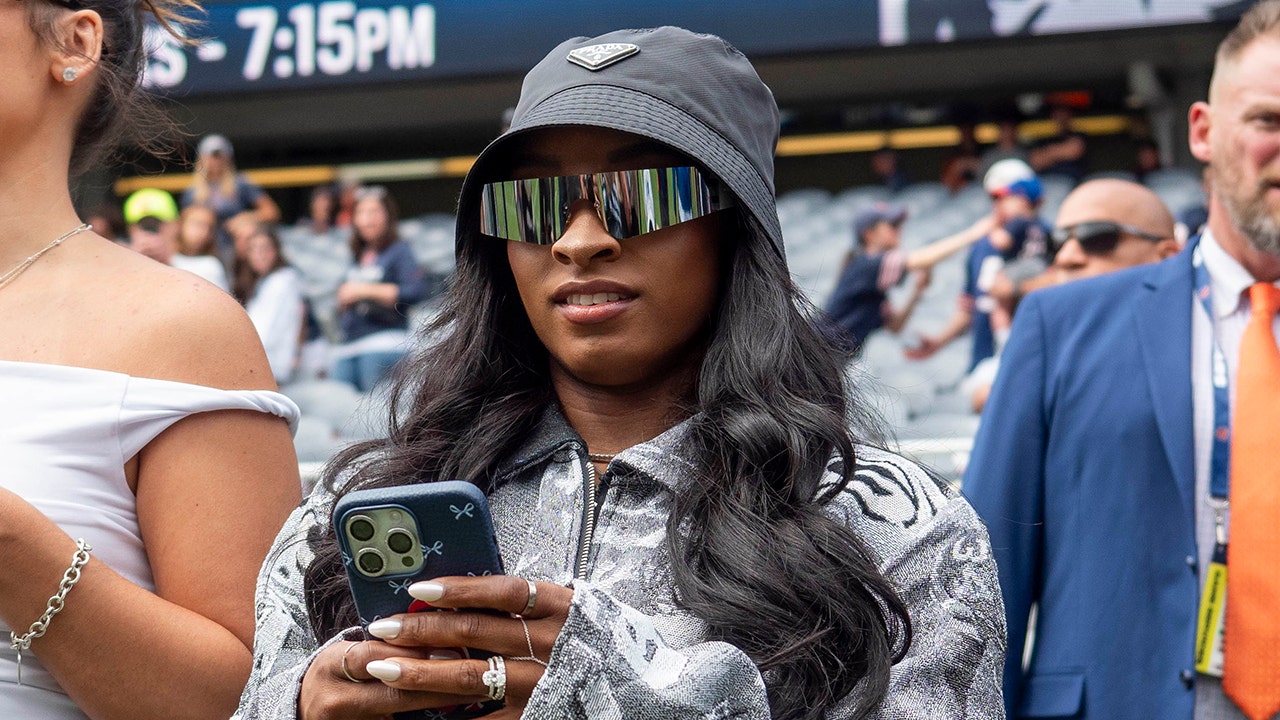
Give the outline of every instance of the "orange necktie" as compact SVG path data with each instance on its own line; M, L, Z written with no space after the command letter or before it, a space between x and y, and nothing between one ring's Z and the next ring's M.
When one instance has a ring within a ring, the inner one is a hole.
M1250 287L1251 315L1241 340L1232 436L1230 494L1231 506L1223 686L1225 691L1251 720L1267 720L1280 710L1280 353L1271 327L1280 302L1280 288L1261 282Z

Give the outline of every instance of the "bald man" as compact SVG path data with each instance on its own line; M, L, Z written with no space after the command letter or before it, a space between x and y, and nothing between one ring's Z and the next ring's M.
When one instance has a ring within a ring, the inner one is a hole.
M1053 267L1059 282L1095 276L1142 264L1157 262L1176 254L1181 249L1175 237L1175 220L1164 203L1154 192L1137 183L1116 179L1100 179L1084 183L1069 194L1060 207L1052 239L1056 250Z
M1013 266L1008 266L992 285L991 296L997 300L998 308L993 314L993 324L1006 328L1020 297L1031 291L1139 265L1157 262L1176 254L1181 246L1175 236L1175 222L1165 204L1154 192L1137 183L1116 179L1101 179L1083 183L1065 198L1058 213L1056 226L1051 234L1053 265L1043 272L1024 280L1005 275ZM1001 361L998 354L979 363L962 381L961 392L969 398L974 412L983 412Z
M964 493L987 524L1005 603L1008 645L1004 690L1008 717L1068 717L1089 720L1278 720L1280 712L1280 623L1275 623L1280 574L1277 570L1280 469L1273 449L1280 446L1279 391L1248 385L1266 377L1265 360L1280 361L1275 335L1280 327L1270 301L1280 277L1280 0L1263 0L1253 5L1219 47L1208 102L1194 103L1188 116L1191 153L1214 169L1207 228L1174 257L1029 293L1019 308L964 479ZM1098 209L1113 199L1124 213L1109 216L1120 228L1113 252L1160 253L1161 244L1134 231L1165 236L1165 226L1140 228L1138 216L1104 186L1087 214L1061 216L1064 263L1082 275L1107 266L1072 254L1107 244L1084 221L1099 219ZM1027 637L1034 636L1025 668L1022 663Z

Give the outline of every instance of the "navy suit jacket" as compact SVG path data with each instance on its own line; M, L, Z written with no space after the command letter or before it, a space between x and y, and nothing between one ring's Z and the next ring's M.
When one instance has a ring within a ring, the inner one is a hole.
M1005 677L1007 717L1074 717L1114 720L1191 720L1193 712L1193 650L1198 592L1194 514L1194 465L1191 376L1192 268L1189 248L1166 261L1031 293L1020 306L964 479L964 493L988 526L1005 602L1009 640ZM1027 672L1020 667L1031 604L1039 604L1034 649Z

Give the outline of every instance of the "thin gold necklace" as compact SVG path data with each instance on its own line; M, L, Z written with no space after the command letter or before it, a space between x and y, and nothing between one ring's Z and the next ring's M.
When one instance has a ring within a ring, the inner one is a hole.
M20 263L14 268L0 277L0 290L12 282L45 254L53 249L69 238L81 232L88 230L92 227L87 223L79 226L72 230L65 233Z

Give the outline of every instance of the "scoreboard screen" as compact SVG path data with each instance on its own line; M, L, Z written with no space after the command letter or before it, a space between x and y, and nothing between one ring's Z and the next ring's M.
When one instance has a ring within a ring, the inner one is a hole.
M149 88L176 96L420 80L428 78L522 73L543 57L545 52L569 37L596 35L617 28L674 24L722 36L752 57L917 44L992 41L1009 38L1233 21L1251 4L1250 0L737 0L732 5L716 0L344 0L215 0L184 29L194 44L181 43L156 27L149 28L151 55L144 80Z

